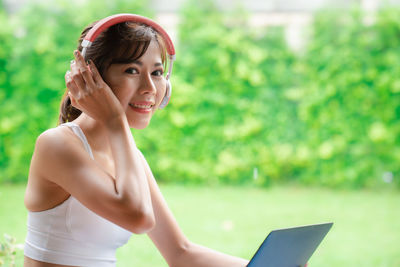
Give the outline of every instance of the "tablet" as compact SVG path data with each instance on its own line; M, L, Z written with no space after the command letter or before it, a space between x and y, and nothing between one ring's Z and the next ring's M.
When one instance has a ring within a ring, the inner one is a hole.
M309 259L333 225L333 223L325 223L321 224L310 225L284 229L275 230L270 233L263 242L247 266L250 267L304 267Z

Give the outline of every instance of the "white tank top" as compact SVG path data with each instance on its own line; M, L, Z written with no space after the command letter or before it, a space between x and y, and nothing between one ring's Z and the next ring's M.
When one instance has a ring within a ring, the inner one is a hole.
M117 248L127 243L131 235L130 232L107 220L94 213L73 197L71 195L68 199L54 208L38 212L32 212L28 211L27 234L24 249L24 255L35 260L57 264L76 266L93 267L114 267L116 263L115 253ZM70 122L60 125L70 127L73 131L82 141L91 158L94 159L91 149L83 132L77 124Z

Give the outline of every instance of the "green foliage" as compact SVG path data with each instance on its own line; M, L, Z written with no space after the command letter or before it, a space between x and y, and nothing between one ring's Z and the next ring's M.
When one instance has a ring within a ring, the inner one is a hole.
M9 234L4 234L4 241L0 242L0 266L2 266L7 263L7 266L12 267L16 266L15 263L15 258L17 251L17 250L21 250L23 249L23 245L21 244L17 244L15 238L8 235Z
M398 163L400 159L399 140L400 129L398 123L400 108L400 69L397 63L400 59L400 22L398 9L382 9L375 15L376 23L368 23L366 15L358 10L338 13L322 12L316 17L313 27L314 35L305 57L305 76L304 95L299 101L299 117L306 123L308 131L307 146L315 152L316 163L304 170L308 177L319 177L320 182L327 185L376 186L383 176L395 177L399 186L400 167Z
M239 7L223 14L211 1L188 1L180 12L180 23L178 29L177 58L172 79L173 85L172 101L166 110L157 113L148 129L133 132L137 143L149 161L155 175L160 180L186 183L231 184L253 183L264 186L279 182L296 182L337 187L371 187L384 185L383 178L400 187L400 146L398 118L400 114L400 68L397 63L400 59L400 22L399 9L393 8L382 9L370 18L359 9L350 10L324 11L316 13L311 28L312 34L304 50L297 54L286 45L284 27L252 28L248 22L248 15ZM0 107L0 181L25 181L35 139L40 132L56 125L59 102L64 90L63 77L72 56L80 30L91 21L114 13L129 12L149 15L146 6L138 2L126 1L78 1L72 5L64 0L57 0L50 6L31 4L18 14L10 15L0 11L0 23L7 26L0 29L0 99L3 103Z
M221 14L211 1L189 1L181 14L177 60L173 80L175 86L172 100L167 112L161 114L154 123L158 129L162 128L163 136L157 139L157 153L148 153L147 155L157 176L163 179L186 182L231 183L243 183L251 181L254 170L267 166L266 157L260 157L260 153L268 153L269 149L268 144L279 139L291 138L291 113L294 105L282 98L282 89L296 80L292 67L296 59L287 47L280 28L274 28L267 31L250 31L243 14L236 10L226 14ZM144 152L152 150L154 139L150 139L143 147ZM266 176L265 171L259 173Z
M141 1L76 1L56 0L50 5L46 2L32 2L16 14L10 15L0 11L0 22L3 26L0 31L0 91L0 115L1 119L0 124L0 182L16 181L26 181L31 156L33 152L36 137L47 128L53 127L57 124L59 104L65 89L64 75L69 66L73 51L76 47L81 30L91 22L112 14L126 12L138 12L145 15L149 15Z
M366 24L366 15L358 9L347 11L322 11L316 14L312 29L313 34L304 52L296 55L287 47L282 28L274 27L252 31L243 14L221 14L211 1L190 1L182 11L179 33L178 58L174 74L174 96L167 112L156 119L157 130L162 129L162 136L149 130L141 143L153 166L157 177L167 180L187 182L230 183L246 183L257 177L256 184L267 185L276 182L295 181L307 184L319 184L337 187L371 187L384 184L382 177L390 182L392 178L399 185L399 152L398 126L395 122L399 115L399 68L396 63L399 59L399 9L382 9L376 15L376 23Z

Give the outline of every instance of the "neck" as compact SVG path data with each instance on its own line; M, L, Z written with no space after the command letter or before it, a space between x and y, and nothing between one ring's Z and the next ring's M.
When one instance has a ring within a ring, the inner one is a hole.
M104 153L111 154L111 150L109 145L107 133L103 125L89 116L84 113L82 113L74 122L81 128L85 135L92 149Z

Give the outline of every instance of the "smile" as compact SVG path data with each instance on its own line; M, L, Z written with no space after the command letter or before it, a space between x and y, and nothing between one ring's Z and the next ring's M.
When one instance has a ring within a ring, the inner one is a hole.
M154 104L150 102L142 102L140 103L129 103L130 108L135 111L141 113L150 113L152 110L152 106L153 108Z
M128 104L132 107L139 108L150 108L154 105L149 105L137 104Z

